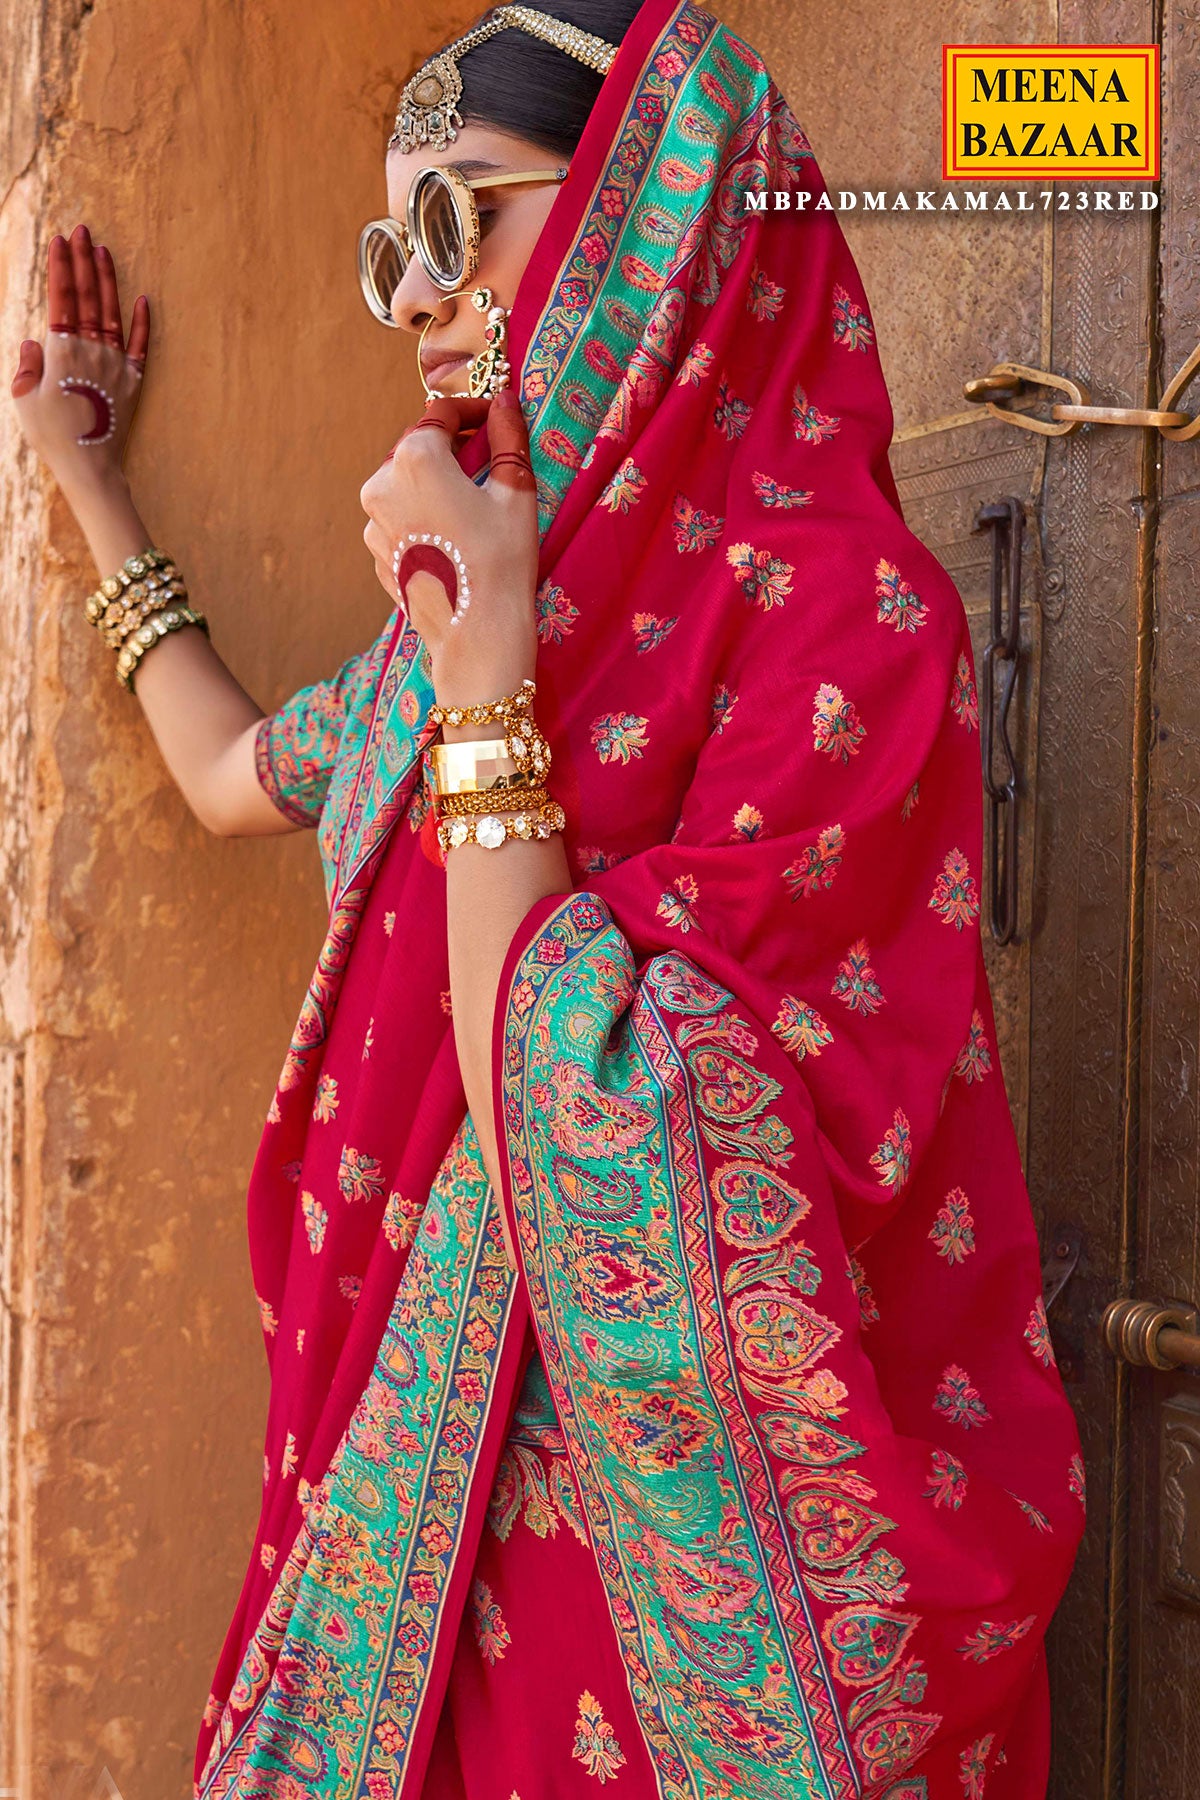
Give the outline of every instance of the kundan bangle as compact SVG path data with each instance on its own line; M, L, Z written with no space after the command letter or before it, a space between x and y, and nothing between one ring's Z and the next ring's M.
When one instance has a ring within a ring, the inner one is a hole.
M116 574L103 579L95 593L86 602L87 617L95 624L108 602L118 599L132 583L157 575L159 571L168 571L173 575L179 574L167 552L152 546L128 558Z
M493 812L471 817L458 816L440 821L437 828L439 844L444 856L450 849L473 840L489 849L496 848L511 837L526 839L546 839L555 831L561 831L565 824L565 813L558 803L550 802L548 806L536 811L502 814Z
M155 613L125 641L117 657L116 671L119 680L130 691L134 691L134 677L139 661L146 652L168 634L187 625L197 625L209 636L208 624L204 615L185 605L170 605Z

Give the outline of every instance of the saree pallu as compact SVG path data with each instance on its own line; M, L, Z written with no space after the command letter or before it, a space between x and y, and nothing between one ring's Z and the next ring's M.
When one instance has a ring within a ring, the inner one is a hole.
M531 907L509 946L494 1009L494 1109L503 1191L491 1190L456 1070L446 957L444 881L421 764L431 695L427 658L398 618L331 682L304 691L259 728L259 775L282 809L317 827L330 895L330 928L286 1059L250 1187L251 1255L272 1370L262 1521L197 1748L201 1800L418 1800L464 1669L454 1650L492 1546L485 1537L523 1408L543 1374L571 1492L590 1558L547 1583L548 1608L604 1606L639 1743L624 1765L606 1766L602 1722L579 1711L597 1782L630 1793L647 1768L664 1800L870 1794L908 1800L1037 1800L1045 1791L1048 1727L1043 1637L1083 1528L1083 1464L1047 1333L1033 1223L1002 1079L979 929L982 821L977 689L964 607L948 575L904 524L886 459L892 418L865 295L807 142L755 51L698 7L647 0L626 36L522 280L509 329L539 484L538 699L577 888ZM509 1635L503 1677L538 1718L540 1666L529 1632ZM785 187L809 193L803 211L758 212L746 201ZM477 437L459 453L465 475L482 478L486 445ZM529 1731L530 1792L552 1791ZM501 1208L519 1256L515 1274L503 1254Z

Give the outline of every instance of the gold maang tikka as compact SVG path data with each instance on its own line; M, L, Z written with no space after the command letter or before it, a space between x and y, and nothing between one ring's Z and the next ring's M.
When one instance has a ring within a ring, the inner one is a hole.
M405 153L420 147L439 151L454 141L463 121L457 107L464 90L457 59L505 28L516 27L553 45L602 75L607 73L617 53L617 46L553 16L522 4L498 5L476 26L425 62L409 80L402 93L390 145Z
M518 3L494 7L477 25L430 58L414 74L403 89L390 145L406 153L418 148L441 150L454 141L463 122L458 106L464 87L457 59L506 28L518 28L558 48L604 76L617 55L617 47L555 16ZM468 367L468 392L474 396L491 396L509 384L510 366L506 355L508 311L496 303L490 289L480 287L443 296L450 299L469 292L472 304L485 316L485 348ZM418 347L418 366L421 349L432 318L422 332ZM425 383L427 401L436 395Z

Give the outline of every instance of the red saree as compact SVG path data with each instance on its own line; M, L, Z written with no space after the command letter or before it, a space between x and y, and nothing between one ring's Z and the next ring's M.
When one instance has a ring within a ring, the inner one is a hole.
M541 1799L578 1779L664 1796L1039 1800L1049 1741L1042 1634L1067 1578L1082 1524L1083 1470L1041 1309L1037 1245L999 1066L980 938L981 782L974 666L962 603L948 575L904 524L886 459L892 420L862 286L806 141L755 52L697 7L646 0L621 49L522 281L510 329L540 486L539 701L579 889L532 907L509 948L494 1015L495 1112L505 1191L490 1191L459 1081L448 1012L444 887L420 765L430 693L420 642L395 619L370 651L263 723L259 773L280 806L321 829L331 922L266 1126L249 1193L252 1263L272 1370L260 1532L196 1749L199 1800ZM543 1473L580 1533L539 1539L487 1538L520 1456L509 1420L544 1372L561 1454ZM577 1697L576 1741L556 1786L546 1684L579 1673L491 1607L501 1582L520 1605L543 1593L548 1645L564 1614L606 1623L594 1666L626 1691ZM804 213L746 211L746 197L785 187L812 193ZM524 1700L524 1729L488 1736L494 1670L501 1722ZM473 1609L475 1645L505 1652L471 1665L462 1620ZM515 1277L502 1254L501 1204L522 1260Z

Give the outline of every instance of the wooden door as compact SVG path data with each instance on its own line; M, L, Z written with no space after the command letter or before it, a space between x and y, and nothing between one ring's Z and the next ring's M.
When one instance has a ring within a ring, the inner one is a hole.
M1006 717L1017 771L1013 865L986 858L1002 935L1006 898L1016 906L1010 941L988 943L1004 1072L1046 1256L1053 1339L1083 1437L1089 1488L1088 1531L1049 1642L1056 1722L1050 1800L1170 1800L1200 1785L1200 1373L1136 1367L1105 1346L1100 1322L1118 1296L1200 1304L1200 655L1200 440L1173 443L1147 428L1087 425L1059 437L1039 436L964 402L963 384L1004 360L1082 379L1096 402L1151 408L1200 338L1200 14L1183 0L937 0L919 9L888 0L852 25L842 7L742 0L718 10L767 54L833 190L947 190L939 175L941 46L946 42L1163 43L1163 205L1157 213L1074 211L1079 184L1060 184L1073 210L1010 214L841 213L871 304L897 419L892 458L907 518L954 575L972 620L982 689L990 671L999 704L1011 660L988 658L995 525L979 525L990 507L1024 514L1017 676ZM1052 395L1028 391L1015 402L1046 417ZM997 802L1001 842L1013 811ZM1178 404L1200 409L1200 382Z

